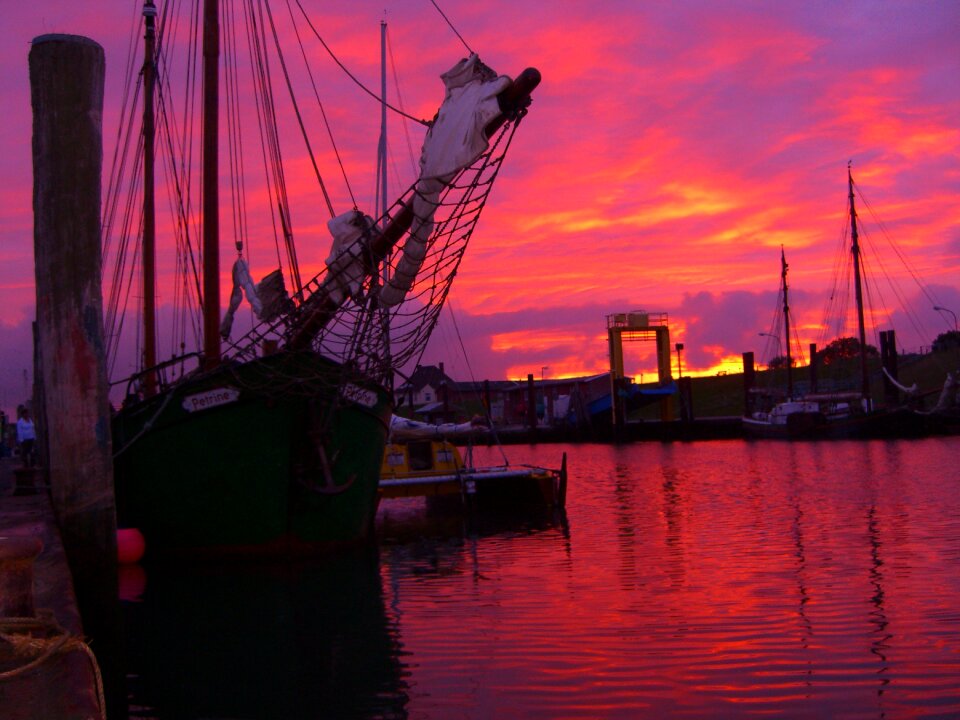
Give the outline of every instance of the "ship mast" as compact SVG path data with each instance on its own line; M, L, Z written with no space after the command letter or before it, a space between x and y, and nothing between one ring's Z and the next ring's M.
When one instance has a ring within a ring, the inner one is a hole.
M144 180L142 258L143 324L143 368L147 371L143 378L143 394L148 397L155 395L157 390L157 378L153 368L157 365L156 348L156 277L155 264L156 252L155 185L154 177L155 155L154 91L156 75L155 54L155 19L157 11L152 0L146 0L143 9L145 24L145 42L143 71L144 85L143 130L144 153L143 158L143 174Z
M381 21L381 129L378 147L378 180L380 200L380 207L375 210L382 219L381 232L385 232L388 224L387 173L387 88L386 65L386 39L387 25L386 21ZM380 309L381 315L380 319L384 338L385 367L391 367L391 356L389 309L384 307ZM390 281L390 253L388 252L382 263L381 279L384 286ZM393 372L385 379L389 390L393 390Z
M785 339L786 355L785 355L787 379L787 395L788 399L793 399L792 364L790 334L790 316L788 298L788 293L787 274L788 266L786 262L783 247L781 247L781 260L782 270L781 275L783 291L783 308Z
M848 180L852 246L854 274L855 296L857 311L860 348L861 382L861 393L864 400L869 402L870 393L867 362L866 341L861 276L861 260L852 175L851 167L848 162Z
M204 0L203 59L203 118L202 217L204 363L204 369L211 369L219 365L221 357L219 326L220 305L219 268L218 130L219 114L219 86L218 82L219 46L218 0Z

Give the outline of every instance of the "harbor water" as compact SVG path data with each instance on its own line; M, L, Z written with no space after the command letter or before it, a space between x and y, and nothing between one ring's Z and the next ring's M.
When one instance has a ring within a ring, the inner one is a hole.
M511 462L557 467L566 452L570 475L566 512L510 512L470 515L429 507L423 499L387 500L379 510L378 543L369 550L303 563L169 565L125 568L122 589L130 717L187 718L825 718L960 718L960 437L909 441L831 442L707 442L510 446L503 450ZM500 449L477 448L476 464L500 463Z

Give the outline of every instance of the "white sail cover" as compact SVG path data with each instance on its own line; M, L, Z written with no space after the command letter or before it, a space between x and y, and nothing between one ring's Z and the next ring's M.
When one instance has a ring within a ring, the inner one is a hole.
M433 424L413 420L394 415L391 419L390 430L390 437L392 441L398 441L416 439L441 439L455 436L488 431L487 427L474 421L462 423L451 423Z
M241 257L235 261L232 271L233 286L228 307L220 326L221 338L229 338L235 314L245 294L255 313L259 319L262 314L262 305L258 296L256 288L250 276L246 261Z
M960 393L958 393L958 388L957 375L952 371L947 373L947 376L937 403L933 410L935 412L942 412L957 407L960 403Z
M916 382L911 386L907 387L898 382L885 367L882 370L887 379L899 390L909 395L915 395L918 391L918 386Z
M390 279L381 290L380 299L387 308L399 304L411 288L425 257L427 244L433 229L433 220L440 194L458 171L474 162L489 147L485 131L487 124L501 113L496 96L513 82L509 76L498 76L481 62L474 52L441 76L446 88L444 100L432 125L425 138L420 159L420 177L412 203L414 218L402 255Z
M365 268L363 260L363 249L365 245L362 239L375 222L369 217L356 210L350 210L331 219L327 224L333 237L333 241L329 255L325 261L328 269L324 282L324 288L330 297L338 304L342 303L346 298L354 296L359 290L365 277Z
M488 123L501 113L496 96L511 84L512 80L507 76L497 76L479 60L474 52L441 76L446 88L444 100L431 127L426 136L420 158L420 180L432 178L449 180L451 175L475 161L489 146L485 130Z

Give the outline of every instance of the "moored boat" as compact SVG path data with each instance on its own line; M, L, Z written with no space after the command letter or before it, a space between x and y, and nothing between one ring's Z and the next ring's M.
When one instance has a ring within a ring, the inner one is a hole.
M488 506L517 508L534 507L562 509L565 505L567 484L566 458L564 454L560 469L508 464L506 457L501 465L475 466L472 460L471 444L478 436L485 433L485 428L469 423L458 425L433 425L394 417L391 434L384 452L380 483L380 496L385 499L416 496L435 497L456 497L467 508ZM468 445L466 461L454 441L458 439Z
M540 76L530 68L514 79L496 74L472 54L443 75L445 99L425 136L418 179L377 221L355 209L337 215L330 206L333 246L323 271L302 283L295 263L285 273L296 292L286 294L283 270L274 271L256 285L251 281L239 233L232 238L238 254L233 270L234 290L227 316L221 320L219 298L218 95L211 80L204 87L202 202L203 250L202 349L156 363L156 309L152 298L144 298L142 368L124 382L127 394L112 423L118 522L143 532L148 553L263 553L307 551L361 541L370 536L377 504L380 467L393 408L392 371L423 350L513 136ZM153 108L152 77L167 78L163 62L174 53L161 42L175 35L150 0L145 5L144 98L141 164L144 199L141 223L144 295L154 287ZM204 0L204 78L218 78L219 1ZM229 341L233 315L245 294L259 322L239 340ZM293 259L291 215L282 196L276 214L288 254ZM177 180L176 214L186 220L192 212L185 175ZM255 24L259 49L282 45L266 35L271 24ZM263 8L244 4L241 12L256 20ZM180 249L189 248L190 224L185 222ZM174 169L191 167L184 159L168 161ZM167 123L175 115L169 108L160 115ZM270 171L283 178L279 162ZM257 107L274 109L263 98ZM237 159L229 167L239 174Z
M920 411L917 406L918 386L905 387L897 379L897 359L896 336L893 330L880 332L880 356L887 403L876 403L871 390L869 360L870 351L878 353L866 343L866 334L863 269L861 255L859 220L856 208L852 171L848 165L848 206L850 237L850 255L856 316L857 337L842 339L834 342L844 342L856 364L856 378L850 386L830 391L794 392L786 261L782 250L781 290L783 326L787 352L783 359L787 380L786 393L778 400L746 414L742 420L745 433L751 437L851 439L920 437L943 431L943 424L939 415ZM762 394L755 388L750 388L754 398ZM811 368L818 362L811 357Z

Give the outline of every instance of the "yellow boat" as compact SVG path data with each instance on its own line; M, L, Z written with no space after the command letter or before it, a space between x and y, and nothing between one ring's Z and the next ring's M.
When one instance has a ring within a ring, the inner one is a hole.
M465 462L459 448L447 438L457 433L471 430L470 426L437 426L401 421L405 427L400 429L394 421L383 458L379 488L380 499L425 496L460 496L465 505L531 506L564 508L567 483L566 456L564 452L560 469L552 469L523 465L473 466L472 461Z

